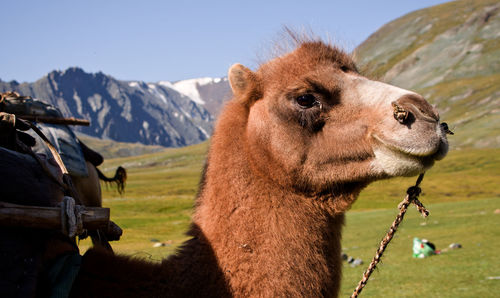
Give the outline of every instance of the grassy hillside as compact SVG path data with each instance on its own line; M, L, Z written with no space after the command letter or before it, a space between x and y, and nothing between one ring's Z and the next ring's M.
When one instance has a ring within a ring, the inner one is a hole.
M423 9L410 13L387 24L374 33L355 50L356 59L367 73L378 78L389 77L388 73L404 60L414 58L413 65L400 65L400 70L404 70L425 64L433 57L411 55L426 48L437 46L447 54L449 50L459 46L465 49L464 53L458 52L454 54L460 58L466 58L466 55L484 53L483 58L477 56L468 59L475 59L481 62L482 74L494 74L500 66L500 62L495 59L488 60L483 59L489 57L497 57L500 46L497 29L499 24L498 13L498 0L458 0ZM448 57L447 61L443 61L434 67L449 63L459 66L461 61L452 57ZM473 51L466 52L471 44L483 44L480 48L476 46ZM405 83L412 87L419 86L415 81ZM466 71L459 69L459 73L463 75ZM478 75L477 71L471 75ZM486 65L490 63L494 65ZM453 76L457 76L456 72Z
M119 252L139 255L145 257L151 256L157 260L169 253L185 239L184 234L189 224L196 191L208 146L207 142L200 144L183 148L165 149L161 152L143 155L106 160L100 168L110 177L120 164L127 169L128 177L125 194L120 196L113 185L103 185L104 206L111 208L111 218L124 229L124 235L120 241L113 244L114 248ZM167 246L153 249L151 239L156 239L163 242L168 242ZM89 245L89 241L84 241L81 246L84 251Z
M422 185L423 191L421 199L432 213L427 220L422 219L412 207L396 237L391 244L378 271L375 272L363 295L375 297L412 297L422 294L433 297L439 292L441 297L493 297L490 293L500 290L499 281L486 279L490 276L498 276L497 265L500 261L497 251L500 241L500 215L493 212L500 208L500 191L497 186L500 179L500 149L467 149L453 151L427 173ZM104 187L104 205L111 208L111 218L125 230L121 241L112 244L116 252L156 261L174 252L177 246L187 239L184 233L189 226L197 185L209 143L138 156L107 160L101 169L110 175L119 164L128 168L129 176L125 195L120 196L112 186ZM345 265L342 295L348 295L354 288L384 234L397 213L396 206L402 199L406 188L414 182L415 178L398 178L375 183L362 192L361 196L348 213L344 234L343 247L348 254L364 260L366 265L353 268ZM436 244L438 248L443 248L454 242L461 243L464 248L426 259L412 259L412 237L427 238ZM90 244L87 239L80 244L83 253ZM165 246L155 248L152 240L165 243Z
M453 148L463 147L489 148L500 147L499 127L500 126L500 4L497 0L459 0L416 11L386 24L371 36L355 50L355 59L364 73L370 76L401 87L417 91L438 107L442 119L450 124L458 134L452 141Z
M151 153L162 151L166 148L161 146L148 145L144 145L140 143L127 143L101 139L82 134L77 133L79 139L89 147L98 152L106 159L111 158L134 156Z

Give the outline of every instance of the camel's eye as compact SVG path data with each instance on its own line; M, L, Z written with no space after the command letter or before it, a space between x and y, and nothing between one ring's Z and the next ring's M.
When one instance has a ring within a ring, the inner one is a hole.
M299 106L303 108L309 108L313 106L317 103L316 97L312 94L305 94L298 96L296 99L296 101Z
M341 71L344 72L348 72L349 70L350 69L346 66L344 65L340 67Z

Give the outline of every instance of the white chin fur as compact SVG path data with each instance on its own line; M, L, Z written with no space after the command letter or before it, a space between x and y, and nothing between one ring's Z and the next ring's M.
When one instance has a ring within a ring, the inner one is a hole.
M416 157L407 155L401 152L394 151L384 147L380 147L374 150L375 157L372 163L372 168L376 173L389 175L390 176L412 176L417 175L427 169L420 160Z

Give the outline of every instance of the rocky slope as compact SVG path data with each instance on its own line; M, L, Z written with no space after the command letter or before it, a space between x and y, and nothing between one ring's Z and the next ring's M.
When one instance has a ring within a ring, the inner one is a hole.
M496 0L462 0L447 3L413 12L387 24L373 34L355 50L355 59L363 72L368 75L389 83L413 90L422 94L440 110L442 120L448 122L456 134L450 138L453 147L500 147L500 3Z
M91 127L75 127L76 130L90 136L124 142L135 142L173 147L198 143L208 138L211 134L216 112L220 107L224 98L222 94L228 90L228 82L223 79L213 79L209 82L192 82L183 88L182 81L174 84L167 82L153 83L120 81L101 73L87 73L79 68L70 68L64 71L54 71L33 83L0 82L0 92L14 90L23 95L29 95L54 105L60 109L64 115L87 119L91 121ZM197 98L188 97L196 92Z

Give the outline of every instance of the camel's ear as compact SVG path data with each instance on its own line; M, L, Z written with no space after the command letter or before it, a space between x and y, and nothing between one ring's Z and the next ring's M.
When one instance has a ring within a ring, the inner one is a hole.
M236 98L240 98L243 96L248 95L255 92L258 84L256 76L254 72L244 66L240 64L235 64L230 67L228 72L228 76L231 88Z

